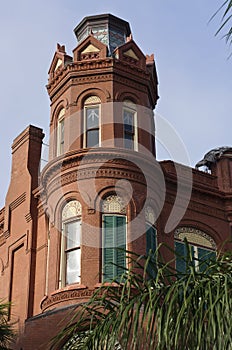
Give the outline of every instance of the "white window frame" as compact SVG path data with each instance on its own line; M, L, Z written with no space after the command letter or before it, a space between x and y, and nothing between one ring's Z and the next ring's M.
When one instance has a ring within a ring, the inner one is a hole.
M92 130L98 130L98 134L99 142L98 146L94 146L97 147L101 147L101 101L99 97L93 95L86 99L85 103L84 104L84 117L83 130L84 128L83 137L83 148L87 148L87 132L92 129L87 130L87 112L86 112L89 108L93 108L98 107L99 115L99 123L98 128Z
M64 154L65 140L65 110L63 107L59 113L57 121L57 156ZM61 135L62 131L63 128L63 135ZM62 125L63 123L63 127L62 129Z
M137 117L138 119L136 106L132 101L128 100L125 100L123 103L123 109L122 113L123 123L123 140L125 140L125 135L124 120L124 111L126 111L126 110L132 113L133 115L133 130L134 128L133 137L133 148L130 150L138 151L138 122ZM123 146L123 147L127 149L131 149L125 147L125 142Z
M81 230L82 224L82 216L81 205L78 201L74 200L69 202L65 205L65 206L62 211L62 215L61 232L62 232L61 239L60 263L59 285L59 288L63 288L67 285L71 285L66 283L67 275L66 254L69 252L66 252L66 243L65 226L72 223L77 222L81 223L80 224L80 230L79 234L80 238L80 245L72 249L75 250L80 250L80 254L79 261L80 271L79 280L73 283L76 284L80 284L81 282L81 246L82 228ZM68 216L65 218L63 217L63 213L66 207L69 205L71 206L73 203L73 208L71 208L73 215L72 217L72 214ZM76 210L75 205L79 207L78 211Z

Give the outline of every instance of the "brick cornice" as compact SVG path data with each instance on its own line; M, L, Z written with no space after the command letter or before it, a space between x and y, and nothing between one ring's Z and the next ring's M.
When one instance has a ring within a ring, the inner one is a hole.
M141 171L136 164L138 164L144 169L151 168L153 161L155 167L155 161L153 158L134 152L127 152L124 148L121 154L120 149L112 148L108 149L98 149L94 151L88 152L88 150L73 151L66 154L65 156L57 158L50 162L44 169L41 176L41 188L46 191L51 185L53 188L58 180L59 185L64 184L91 177L106 177L125 178L144 183L144 177ZM99 168L98 164L102 164Z
M54 77L47 86L47 89L50 97L53 102L69 87L74 84L90 83L95 82L113 80L115 75L121 75L121 77L128 78L124 82L131 85L133 80L137 86L144 85L144 91L148 92L146 86L151 90L153 95L157 98L157 94L156 87L151 78L151 74L141 68L124 61L119 60L112 58L106 58L104 59L98 59L86 61L81 61L72 63L66 66L61 70L57 71Z

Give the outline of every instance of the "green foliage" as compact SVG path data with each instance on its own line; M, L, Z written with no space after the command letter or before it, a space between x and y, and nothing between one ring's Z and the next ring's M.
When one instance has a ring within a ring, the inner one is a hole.
M14 333L12 327L13 326L9 324L8 319L9 303L4 303L2 300L0 303L0 348L1 350L5 350L9 349L8 345L9 347L10 342L12 342L14 338Z
M55 350L60 340L74 337L75 341L73 346L62 348L67 349L115 350L113 349L148 350L156 349L161 350L188 350L226 350L231 348L232 340L232 253L225 254L207 263L203 260L204 270L196 266L191 262L191 254L184 258L187 268L185 273L180 274L174 270L174 260L165 265L159 257L158 268L154 261L154 253L150 252L147 257L128 252L127 260L130 267L121 277L121 281L117 278L109 285L104 285L97 290L89 302L81 305L74 311L70 322L56 340ZM152 265L155 271L148 277ZM159 247L155 254L158 255Z

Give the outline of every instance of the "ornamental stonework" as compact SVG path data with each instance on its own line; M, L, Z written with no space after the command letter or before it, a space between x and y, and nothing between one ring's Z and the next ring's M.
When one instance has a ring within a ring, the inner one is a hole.
M189 243L198 244L212 249L216 249L216 244L214 240L206 233L198 229L191 227L183 227L176 229L174 233L174 238L182 241L186 238L187 239Z
M114 195L110 195L112 196L109 196L102 201L102 212L107 213L117 213L126 214L126 209L125 204L123 200L120 196Z
M40 306L43 313L46 309L47 309L58 304L62 302L66 302L81 299L88 298L92 296L94 292L95 291L90 289L84 288L86 289L81 288L83 289L76 289L61 291L59 291L48 297L48 296L43 299Z

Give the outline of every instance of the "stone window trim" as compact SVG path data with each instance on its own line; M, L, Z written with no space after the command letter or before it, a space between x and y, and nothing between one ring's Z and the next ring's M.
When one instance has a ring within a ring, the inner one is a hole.
M126 214L126 207L123 198L115 194L110 194L112 195L105 196L103 200L102 201L101 210L102 208L102 213L121 214L127 215Z
M214 250L216 250L217 247L215 242L211 236L204 232L199 229L189 226L184 226L186 227L181 227L176 229L174 233L174 239L176 240L183 241L185 237L189 242L191 245L191 243L195 245L202 246L209 249Z

